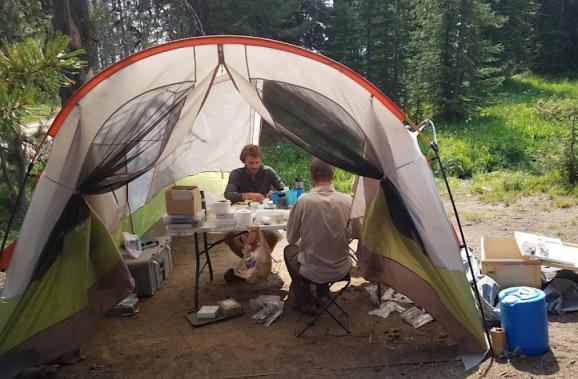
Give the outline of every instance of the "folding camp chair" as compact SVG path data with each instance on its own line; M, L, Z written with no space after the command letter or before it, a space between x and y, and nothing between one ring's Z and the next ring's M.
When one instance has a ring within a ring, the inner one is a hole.
M354 260L357 265L358 261L358 260L356 256L356 250L355 250L350 246L354 239L350 239L348 246L349 250L349 256Z
M325 312L334 320L349 334L351 333L351 326L349 314L335 301L347 290L351 282L351 278L349 272L345 276L340 279L334 281L323 283L316 283L304 278L302 280L302 284L305 286L315 285L319 291L320 286L327 286L327 296L323 302L316 296L310 295L313 300L315 305L321 309L315 314L314 318L306 322L306 324L300 331L296 332L296 336L299 337L321 317ZM346 326L329 309L333 305L339 309L345 317L348 326ZM345 282L345 286L335 293L331 293L331 287L335 284Z

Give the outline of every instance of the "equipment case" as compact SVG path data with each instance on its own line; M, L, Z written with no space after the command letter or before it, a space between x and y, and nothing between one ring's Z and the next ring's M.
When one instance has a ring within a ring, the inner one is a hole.
M138 259L128 259L125 261L130 272L135 281L135 292L139 297L152 296L159 290L162 280L167 279L172 268L172 263L171 250L166 240L161 240L159 246L144 248Z

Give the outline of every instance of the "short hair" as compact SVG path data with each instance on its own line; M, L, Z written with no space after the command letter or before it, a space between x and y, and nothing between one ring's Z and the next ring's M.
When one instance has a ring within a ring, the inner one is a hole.
M310 172L311 178L315 181L332 181L334 177L333 167L325 162L318 158L314 158L311 163L310 168Z
M249 145L244 146L240 154L240 161L244 163L248 156L257 157L261 159L262 159L262 155L260 147L256 145L252 144L247 144Z

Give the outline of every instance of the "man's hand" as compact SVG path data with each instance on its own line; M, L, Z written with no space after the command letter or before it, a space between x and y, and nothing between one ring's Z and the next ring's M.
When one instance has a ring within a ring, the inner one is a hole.
M243 193L242 196L243 201L249 200L251 201L262 202L265 198L265 196L263 194L259 193L247 192L249 193Z

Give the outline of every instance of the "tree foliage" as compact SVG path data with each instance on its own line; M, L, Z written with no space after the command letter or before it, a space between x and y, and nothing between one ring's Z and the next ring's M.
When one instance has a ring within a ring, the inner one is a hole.
M42 48L33 38L26 38L19 42L4 42L0 54L0 196L0 202L3 209L10 209L21 206L16 201L20 184L22 183L30 157L36 142L35 135L27 135L21 125L23 119L36 104L44 103L56 97L61 87L69 86L73 83L68 75L80 69L83 63L76 58L82 51L65 52L69 41L68 37L60 35L47 41Z
M552 74L576 74L578 70L578 0L540 0L540 10L537 15L535 27L535 33L536 45L535 54L531 64L534 70L539 73Z

